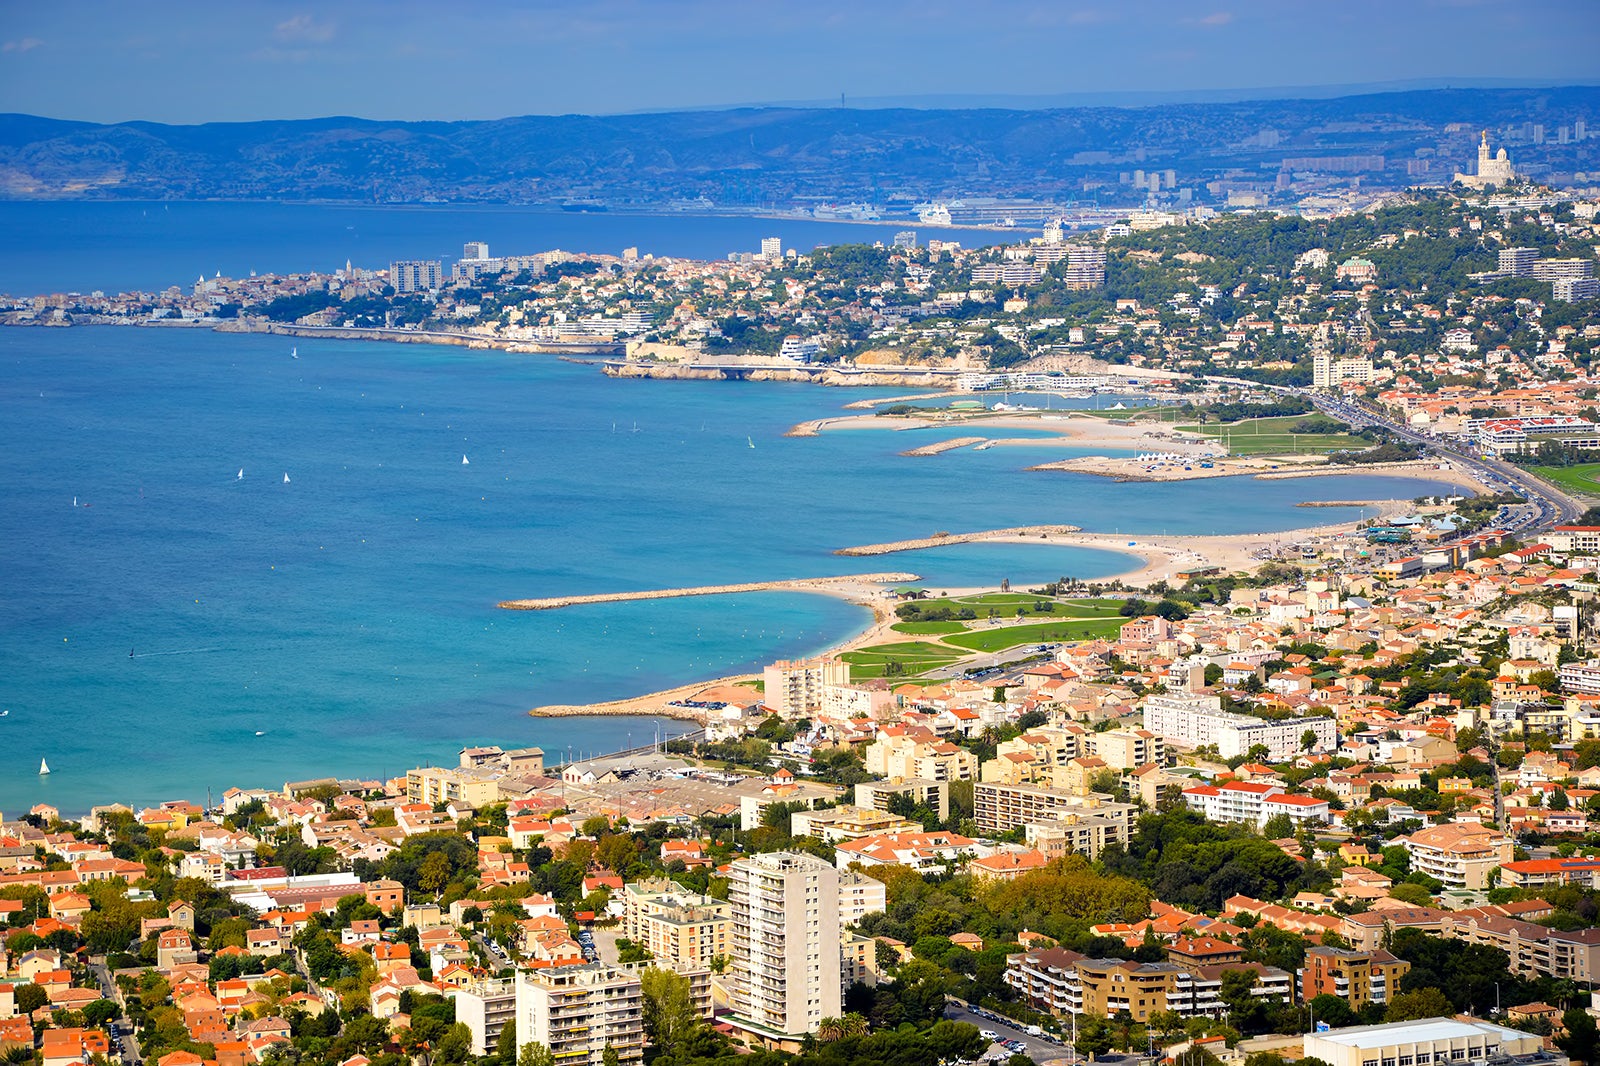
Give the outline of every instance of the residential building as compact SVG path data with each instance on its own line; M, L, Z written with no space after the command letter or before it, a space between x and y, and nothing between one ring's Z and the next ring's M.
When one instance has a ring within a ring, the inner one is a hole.
M645 1036L642 1015L643 999L639 978L631 972L601 963L585 963L518 971L515 980L515 1015L517 1039L521 1042L533 1041L549 1047L556 1062L578 1066L602 1066L607 1047L612 1049L620 1063L642 1062Z
M766 667L763 672L764 686L763 704L773 712L786 719L806 718L820 714L823 703L823 691L826 686L846 685L849 681L849 665L839 658L826 656L803 660L780 660Z
M1330 994L1345 1000L1352 1011L1358 1011L1369 1002L1384 1003L1398 990L1399 978L1410 969L1410 964L1381 949L1363 951L1315 946L1308 949L1301 975L1301 1000L1307 1002L1319 995Z
M1009 785L993 783L978 783L974 788L975 818L979 831L985 834L998 834L1032 822L1048 823L1070 813L1080 819L1099 818L1107 820L1106 835L1125 844L1130 839L1136 809L1134 805L1119 802L1100 794L1079 795L1034 785Z
M425 261L396 261L391 263L389 270L389 283L397 293L419 292L437 290L442 286L443 277L441 263L435 259Z
M1443 882L1447 888L1481 890L1490 887L1490 872L1513 859L1513 840L1491 827L1473 823L1447 823L1420 830L1400 840L1410 854L1412 869Z
M406 777L407 797L411 802L428 804L451 803L465 804L476 809L499 801L500 795L497 772L466 768L427 767L408 770Z
M1086 734L1084 739L1090 752L1101 759L1107 767L1118 770L1129 770L1148 764L1160 764L1165 762L1165 746L1161 736L1147 729L1118 729Z
M646 948L660 965L677 972L708 967L715 958L728 956L732 907L728 902L690 892L667 879L661 879L624 885L623 928L627 937Z
M461 986L445 988L445 997L455 1001L455 1020L466 1025L472 1033L472 1053L480 1057L495 1050L501 1033L507 1023L516 1017L516 990L513 980L478 979Z
M907 796L916 804L924 805L936 813L941 821L949 818L949 781L910 779L895 783L880 781L865 782L855 786L855 803L859 807L888 812L891 800L897 796Z
M1155 694L1146 698L1143 710L1144 728L1189 749L1215 744L1220 758L1246 755L1257 745L1265 746L1267 762L1286 761L1306 752L1302 739L1308 730L1315 736L1310 752L1328 752L1336 749L1339 740L1336 720L1330 717L1305 717L1271 720L1222 711L1220 697L1208 694L1178 693Z
M727 1021L766 1042L792 1045L800 1036L814 1032L823 1017L839 1017L842 1005L838 871L823 859L809 854L781 852L756 855L732 863L729 872L732 927L729 1000L732 1012Z
M1171 963L1142 963L1118 959L1090 959L1066 949L1049 948L1008 956L1005 980L1032 1006L1058 1016L1088 1014L1110 1017L1125 1011L1134 1021L1147 1021L1155 1012L1172 1011L1183 1017L1221 1017L1228 1009L1221 996L1223 976L1229 970L1246 970L1255 976L1251 991L1257 998L1290 1001L1293 994L1293 978L1286 971L1249 962L1192 967Z

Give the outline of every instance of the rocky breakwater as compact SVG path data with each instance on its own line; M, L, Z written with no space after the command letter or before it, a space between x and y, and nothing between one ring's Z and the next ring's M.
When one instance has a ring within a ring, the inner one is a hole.
M611 593L589 594L500 601L497 607L509 610L547 610L586 604L639 601L697 596L785 590L822 592L848 595L870 585L899 584L918 580L918 575L905 573L868 574L754 582L736 584Z
M1052 535L1068 535L1080 532L1080 527L1069 525L1040 525L961 533L936 532L929 537L836 549L834 554L844 556L870 556L970 542L1022 538L1047 538Z
M938 455L944 452L986 442L988 438L977 436L968 436L937 442L900 452L900 456L909 456L913 457Z

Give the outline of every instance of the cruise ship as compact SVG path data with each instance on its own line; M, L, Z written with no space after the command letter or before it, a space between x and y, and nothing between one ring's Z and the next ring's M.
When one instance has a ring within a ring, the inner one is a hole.
M948 205L941 202L931 202L916 205L915 209L919 222L930 225L950 225L952 221L951 213Z

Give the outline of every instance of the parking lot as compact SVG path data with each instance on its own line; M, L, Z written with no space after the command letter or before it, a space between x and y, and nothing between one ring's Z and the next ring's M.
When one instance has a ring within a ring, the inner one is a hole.
M945 1018L974 1025L981 1031L995 1033L1000 1041L990 1045L987 1055L1002 1061L1014 1051L1019 1051L1039 1063L1076 1061L1076 1053L1069 1045L1057 1042L1047 1036L1030 1036L1025 1028L1007 1018L988 1011L981 1012L956 1002L949 1002L944 1013Z

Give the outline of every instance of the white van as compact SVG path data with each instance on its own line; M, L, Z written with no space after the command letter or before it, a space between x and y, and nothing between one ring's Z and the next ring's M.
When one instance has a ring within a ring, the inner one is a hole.
M980 1031L980 1037L986 1040L993 1041L997 1041L999 1038L999 1034L992 1030L984 1029Z

